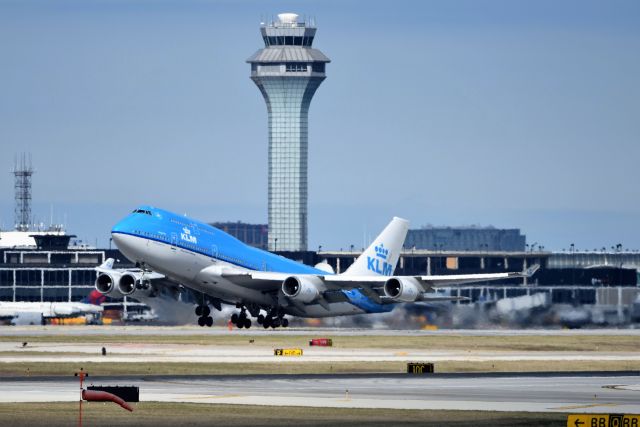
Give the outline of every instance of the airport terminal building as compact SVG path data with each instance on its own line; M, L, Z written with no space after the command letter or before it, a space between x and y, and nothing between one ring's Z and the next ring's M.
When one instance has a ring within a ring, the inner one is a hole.
M637 270L630 265L623 267L608 265L598 265L604 256L611 263L624 258L628 264L633 259L638 260L638 254L612 253L599 254L591 265L574 266L586 255L579 253L569 255L527 251L510 252L482 251L432 251L413 249L404 249L395 272L399 275L431 275L462 274L522 271L533 265L541 265L540 270L530 279L513 279L451 289L452 296L469 297L469 301L452 303L458 306L495 304L542 307L560 306L579 307L583 311L596 311L600 323L621 323L632 317L633 305L638 297ZM96 273L94 269L108 258L118 259L117 268L134 268L117 249L99 249L69 245L69 236L55 235L40 239L30 247L0 247L0 301L31 302L75 302L84 300L94 288ZM360 251L343 251L299 252L278 252L283 256L312 265L325 261L338 273L345 271L359 255ZM134 298L108 300L121 305L126 315L127 306ZM589 314L589 320L596 315Z
M126 267L133 266L116 250L98 249L77 245L69 245L71 235L56 234L44 239L39 239L30 246L0 247L0 301L67 302L76 302L85 299L93 289L96 276L94 268L104 262L107 258L112 257L120 260L119 265ZM0 244L3 240L2 235L7 233L0 232ZM27 237L34 233L24 232ZM4 245L10 244L5 240Z
M499 229L492 227L439 227L427 226L419 229L412 229L408 231L405 243L406 248L433 250L462 251L525 251L526 237L517 229Z

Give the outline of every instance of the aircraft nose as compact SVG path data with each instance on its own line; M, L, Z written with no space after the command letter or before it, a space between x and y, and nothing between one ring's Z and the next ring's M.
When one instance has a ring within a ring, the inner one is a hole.
M129 227L127 225L125 220L119 222L112 227L111 234L112 239L116 246L120 249L125 243L125 236L131 232Z
M146 250L146 244L141 243L139 238L119 228L114 227L112 230L112 238L115 245L125 257L132 261L138 262L143 262L144 254Z
M121 247L123 243L123 235L113 230L112 231L112 239L114 243L117 247Z
M124 233L128 231L126 226L124 223L124 221L121 221L119 222L113 226L111 232L112 236L114 236L118 233Z

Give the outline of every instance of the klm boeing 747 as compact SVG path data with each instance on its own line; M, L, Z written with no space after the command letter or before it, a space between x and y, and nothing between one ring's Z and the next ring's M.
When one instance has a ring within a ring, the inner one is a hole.
M329 265L321 264L311 267L263 250L248 246L230 235L205 223L150 206L141 206L113 227L111 232L114 243L124 255L139 267L133 270L114 269L112 258L97 269L96 289L104 294L150 297L168 291L178 293L184 286L202 295L202 302L195 307L199 326L212 326L211 305L220 311L222 303L234 305L240 310L232 315L231 320L238 328L251 328L252 317L265 328L288 327L288 320L283 316L320 317L389 312L399 303L452 300L457 298L435 295L436 288L530 275L533 271L487 274L426 276L394 276L394 272L408 228L408 221L395 217L372 243L343 274L335 274Z

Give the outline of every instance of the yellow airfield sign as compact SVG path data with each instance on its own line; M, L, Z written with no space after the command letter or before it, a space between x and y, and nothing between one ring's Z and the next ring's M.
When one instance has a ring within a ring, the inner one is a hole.
M636 414L573 414L568 416L567 423L567 427L640 427L640 415Z
M285 348L283 349L274 349L274 355L277 356L301 356L304 354L303 353L302 349L298 348Z

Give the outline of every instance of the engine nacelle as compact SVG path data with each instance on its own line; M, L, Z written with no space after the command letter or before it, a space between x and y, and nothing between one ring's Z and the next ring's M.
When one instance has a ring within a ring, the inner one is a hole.
M117 283L120 281L121 273L114 271L108 273L99 273L95 281L95 289L101 293L105 295L112 294L118 294L117 287Z
M413 302L417 300L423 292L423 290L419 283L415 278L409 277L392 277L385 282L384 287L384 291L386 296L396 301L403 302Z
M320 292L324 290L324 284L321 279L314 277L303 277L291 276L284 280L282 284L282 290L285 295L290 298L303 303L309 303L319 298Z
M128 272L121 276L118 282L118 291L123 295L130 295L134 293L138 287L142 275L134 273Z

